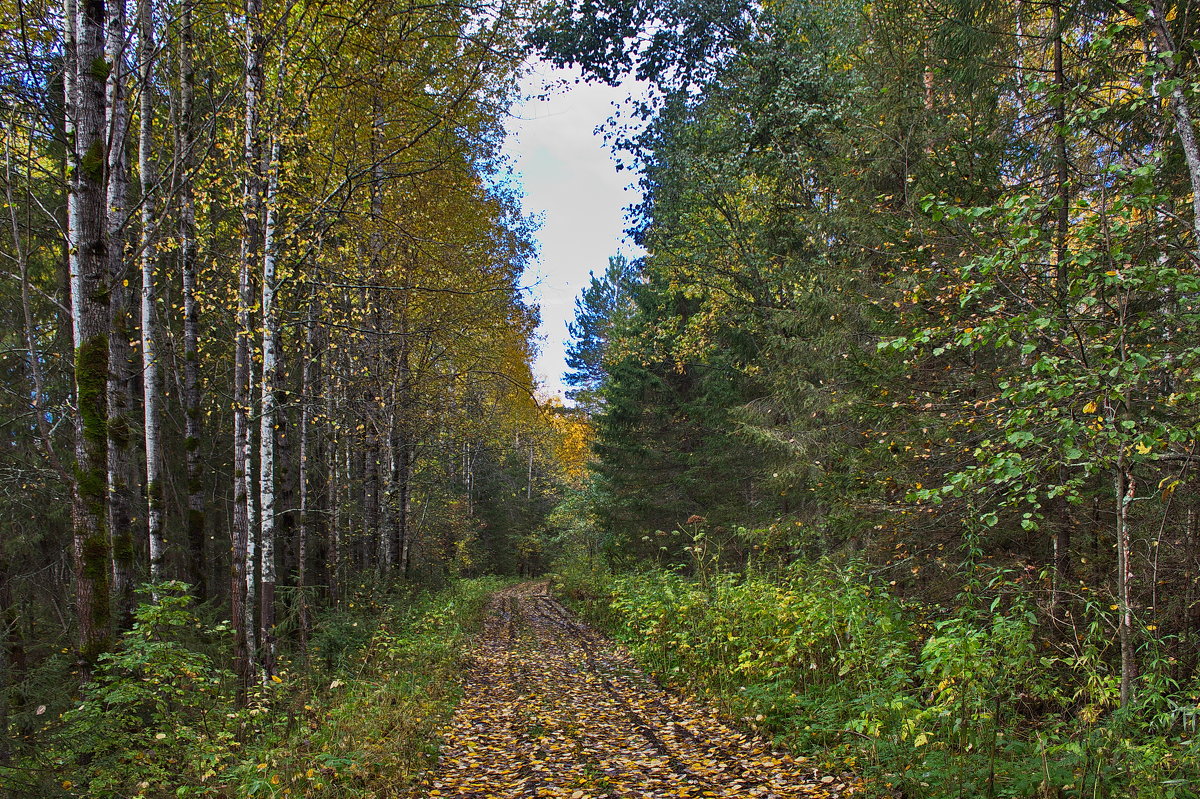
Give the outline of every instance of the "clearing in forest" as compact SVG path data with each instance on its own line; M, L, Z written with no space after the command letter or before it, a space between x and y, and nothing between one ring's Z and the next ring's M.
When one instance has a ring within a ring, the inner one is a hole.
M429 797L596 797L834 797L852 794L852 785L820 774L802 759L773 750L765 740L733 730L700 704L659 688L618 649L582 623L546 592L546 583L528 583L496 593L467 678L463 700L446 731L441 758L422 786Z

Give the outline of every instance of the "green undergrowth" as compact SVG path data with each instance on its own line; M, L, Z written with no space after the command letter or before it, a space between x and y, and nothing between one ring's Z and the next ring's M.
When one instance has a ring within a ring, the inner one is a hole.
M199 620L178 583L160 590L160 602L139 607L136 624L114 652L104 656L95 677L69 709L52 721L12 768L0 769L0 795L50 797L392 797L412 783L436 754L438 730L456 705L460 691L461 657L472 634L479 629L488 596L505 582L492 578L456 581L443 591L387 591L365 584L338 608L323 612L314 623L306 665L296 656L284 661L277 677L255 687L244 707L236 704L234 676L218 665L226 656L230 633L225 625L208 626Z
M955 608L932 608L898 600L861 565L797 564L772 575L710 575L699 581L664 569L613 576L574 565L561 572L557 587L586 618L609 631L658 677L696 691L724 711L831 770L851 769L867 778L870 795L916 797L1150 797L1166 799L1200 796L1199 686L1171 681L1172 665L1149 645L1140 653L1143 667L1134 704L1119 710L1114 635L1106 607L1078 607L1079 628L1071 639L1053 638L1002 572L968 585Z

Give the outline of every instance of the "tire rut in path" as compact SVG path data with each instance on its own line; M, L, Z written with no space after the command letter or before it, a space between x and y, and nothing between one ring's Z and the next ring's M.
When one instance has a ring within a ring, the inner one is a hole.
M496 593L469 669L463 698L447 730L438 764L422 782L423 795L431 797L564 797L571 799L610 797L766 797L774 799L850 796L854 787L821 775L801 758L775 751L762 739L733 730L700 704L661 689L626 657L547 594L545 582L519 585Z

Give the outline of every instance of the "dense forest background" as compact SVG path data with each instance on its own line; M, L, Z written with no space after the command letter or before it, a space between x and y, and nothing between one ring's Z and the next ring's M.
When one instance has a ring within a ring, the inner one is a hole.
M0 0L4 169L0 427L0 787L16 796L386 795L427 763L463 646L497 575L556 574L561 591L665 678L704 692L734 716L895 796L1196 796L1200 760L1200 550L1195 462L1200 413L1200 146L1195 135L1197 10L1173 2L647 2L295 3L65 0L63 4ZM648 84L605 128L646 198L628 219L645 258L613 258L580 297L571 354L572 408L539 396L531 371L538 311L519 286L537 237L498 149L524 64L532 53L614 85L631 74Z

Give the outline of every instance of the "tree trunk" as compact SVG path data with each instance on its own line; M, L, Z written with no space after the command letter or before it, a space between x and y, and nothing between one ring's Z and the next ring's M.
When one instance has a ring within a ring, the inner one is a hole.
M367 483L367 457L364 451L364 440L349 437L346 444L347 449L345 466L346 494L346 521L344 542L346 549L345 565L347 580L353 579L355 572L362 572L366 567L366 557L369 517L369 507L363 507ZM355 502L356 492L359 498Z
M360 543L360 569L367 570L380 549L380 478L379 471L381 451L378 435L369 423L365 433L366 441L363 457L363 531Z
M341 496L340 464L341 460L341 438L334 423L334 413L335 405L332 375L333 366L331 357L330 373L326 378L326 419L328 463L327 503L328 509L326 556L327 582L329 589L331 603L336 606L340 602L341 580L341 516L340 512Z
M1053 141L1055 177L1054 192L1058 201L1055 222L1055 251L1056 255L1055 274L1055 295L1064 313L1068 289L1067 253L1066 249L1069 230L1069 207L1070 197L1069 174L1069 158L1066 134L1066 94L1067 90L1063 60L1063 41L1062 12L1059 2L1052 6L1052 57L1055 93L1053 100Z
M281 328L277 336L276 349L278 356L277 388L275 401L276 435L276 510L275 541L277 585L279 579L294 579L296 572L296 553L295 544L298 501L296 495L297 459L295 452L298 428L294 429L291 414L292 393L288 387L291 376L284 357L289 350L285 343L284 332Z
M1197 648L1193 643L1195 632L1195 597L1196 567L1195 547L1198 516L1195 506L1191 505L1187 510L1185 525L1183 547L1183 580L1184 590L1182 600L1183 618L1179 644L1183 655L1180 659L1179 680L1184 680L1192 675L1196 666Z
M262 673L265 681L274 674L275 589L276 585L275 554L277 512L276 507L276 397L278 373L278 322L276 310L276 240L279 145L277 138L272 141L267 185L261 297L263 361L261 384L259 489L261 524L260 636Z
M301 373L298 470L299 510L296 547L297 551L298 630L299 650L302 658L307 658L307 645L310 626L307 565L311 515L309 484L312 443L311 438L311 403L317 392L317 371L321 356L317 352L314 316L314 301L310 298L308 304L305 331L303 362Z
M248 425L245 442L246 488L247 546L245 556L245 590L246 598L244 610L247 635L247 649L250 659L248 677L252 676L259 661L259 644L257 628L257 588L259 560L258 544L261 521L258 502L258 480L254 455L254 432ZM248 399L254 397L256 385L254 381L255 372L252 358L247 395ZM248 409L248 413L252 411L252 404Z
M399 556L402 575L406 580L410 577L410 558L412 538L411 518L412 492L411 478L413 469L414 453L411 442L406 438L403 442L403 449L402 472L400 476L400 515L399 519L401 526L398 532L400 551Z
M74 370L76 445L76 475L73 512L73 557L78 619L78 651L84 672L88 672L97 657L107 646L110 638L111 606L109 596L110 548L107 525L107 382L110 329L107 277L108 267L104 129L105 115L105 84L94 64L105 63L104 35L105 11L104 0L67 1L64 15L68 73L66 106L72 143L69 151L72 164L68 214L68 224L75 365Z
M409 530L411 506L412 447L409 430L402 428L399 435L398 448L399 459L396 477L397 491L397 506L394 536L394 546L399 568L403 577L408 578L408 556L410 536ZM402 408L403 413L408 409Z
M134 557L132 523L134 459L131 449L133 441L132 406L132 338L134 334L130 305L129 266L126 251L127 200L129 189L128 139L130 123L127 102L126 69L127 18L125 0L108 0L105 53L109 69L106 90L107 174L107 243L110 328L108 374L108 452L107 456L108 522L112 554L112 587L118 628L125 629L132 625Z
M410 436L407 421L411 408L411 400L409 392L408 359L407 345L402 332L395 392L389 438L390 465L389 484L389 535L387 568L392 573L400 572L406 577L405 562L408 538L408 524L411 500L411 476L412 462Z
M1119 624L1118 630L1121 658L1120 703L1122 707L1127 706L1133 697L1133 682L1137 676L1137 668L1131 600L1131 590L1133 578L1131 559L1132 551L1128 512L1136 491L1136 484L1128 470L1124 455L1120 453L1114 475L1114 488L1117 505L1116 523L1118 602Z
M9 722L10 687L14 682L9 655L9 631L16 623L12 600L10 566L9 560L0 551L0 767L7 767L11 760Z
M386 498L387 517L383 551L385 556L383 570L389 577L394 575L399 564L400 550L401 517L399 488L401 471L402 449L399 432L398 390L393 393L389 418L387 443L388 465L388 476Z
M1063 24L1061 3L1057 2L1052 7L1052 60L1055 95L1053 99L1053 131L1054 193L1056 197L1054 296L1060 313L1069 317L1069 296L1068 247L1070 218L1069 209L1071 198L1069 153L1066 132L1067 110L1066 106L1067 88L1063 56ZM1065 600L1064 584L1070 575L1071 522L1069 504L1064 495L1053 499L1050 514L1053 535L1051 613L1056 614ZM1060 483L1065 484L1067 477L1065 467L1059 466L1057 477Z
M138 0L139 56L141 85L138 158L142 192L141 220L142 224L141 257L141 318L144 404L144 435L146 459L147 524L150 578L155 584L165 578L163 569L165 549L162 533L163 499L160 472L162 458L159 408L161 397L157 350L155 270L157 266L156 234L155 173L153 162L153 121L154 111L153 62L155 55L153 32L153 0Z
M474 514L474 462L475 458L474 445L467 442L466 447L465 472L465 479L467 503L467 516L473 518Z
M1053 609L1059 610L1065 605L1068 595L1065 584L1072 578L1071 542L1072 522L1069 504L1065 497L1059 496L1052 501L1050 514L1053 526L1053 588L1051 600Z
M259 145L258 140L259 102L262 93L261 38L261 0L245 0L244 123L244 147L243 216L238 298L234 398L234 500L231 597L232 601L231 613L235 627L235 668L244 687L248 686L253 670L254 647L253 612L253 565L251 477L251 435L250 428L252 307L254 303L251 274L259 254L260 214Z
M249 415L247 405L248 400L250 359L248 340L249 330L249 305L239 300L237 337L235 358L234 425L233 437L234 455L234 484L231 540L231 615L235 632L234 667L244 687L248 682L251 667L248 634L245 623L246 611L246 564L249 541L248 484ZM248 276L242 275L239 295L244 294Z
M384 176L382 157L383 112L380 98L377 91L372 102L372 115L370 217L372 226L369 238L371 287L367 292L371 335L371 356L369 414L378 415L377 424L367 426L368 443L365 473L367 490L366 525L380 574L386 573L389 556L389 533L379 521L387 492L381 490L381 464L384 447L384 434L383 425L387 420L386 410L381 406L383 399L388 393L383 385L384 373L383 323L380 292L377 286L383 282L382 251L383 184Z
M1145 23L1148 30L1151 49L1162 65L1162 76L1174 81L1168 97L1176 133L1182 147L1192 191L1194 254L1200 261L1200 142L1197 138L1193 117L1188 100L1181 87L1182 77L1174 60L1178 50L1161 0L1152 0L1146 12Z
M183 326L183 401L185 421L185 459L187 506L186 528L190 573L196 597L200 602L208 598L207 567L205 555L206 522L200 457L201 423L199 355L199 308L197 300L197 244L193 177L195 140L193 127L195 78L193 58L193 0L183 0L181 9L180 52L179 168L182 176L180 188L180 263L184 319Z

